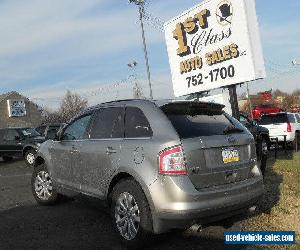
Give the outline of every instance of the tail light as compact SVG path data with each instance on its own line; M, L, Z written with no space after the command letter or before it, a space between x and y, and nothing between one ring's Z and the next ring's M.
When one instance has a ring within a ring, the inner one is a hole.
M159 173L165 175L186 175L186 167L184 155L182 146L174 146L176 147L169 148L163 151L159 154Z
M288 121L287 126L287 132L292 132L292 128L290 123Z

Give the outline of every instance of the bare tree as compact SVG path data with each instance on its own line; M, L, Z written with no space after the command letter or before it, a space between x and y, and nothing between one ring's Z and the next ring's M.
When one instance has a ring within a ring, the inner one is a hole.
M73 93L69 90L68 90L63 99L60 106L59 111L58 111L61 117L63 122L67 122L83 110L88 107L88 102L86 99L75 93Z
M43 109L42 112L42 124L48 124L59 123L63 123L64 121L62 117L61 116L58 111L52 111L48 109Z

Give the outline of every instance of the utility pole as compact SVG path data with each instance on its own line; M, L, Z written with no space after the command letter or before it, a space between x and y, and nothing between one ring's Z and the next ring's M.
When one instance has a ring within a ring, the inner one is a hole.
M230 98L230 102L232 111L232 116L238 120L239 120L239 115L240 117L239 111L237 95L236 89L236 85L232 85L228 87L229 91Z
M144 50L144 55L146 64L148 83L149 83L150 97L152 100L153 98L152 87L151 80L150 69L148 55L146 41L144 28L143 19L144 8L145 0L129 0L130 3L134 3L138 6L139 10L139 15L141 28L142 34L142 38Z
M249 85L247 81L247 96L250 109L251 120L252 119L253 120L252 105L250 96Z

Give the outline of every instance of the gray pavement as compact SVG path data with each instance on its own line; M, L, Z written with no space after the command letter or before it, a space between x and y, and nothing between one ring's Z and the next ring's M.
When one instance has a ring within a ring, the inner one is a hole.
M62 203L56 206L44 207L37 205L31 193L30 181L32 169L28 168L22 160L6 163L0 162L0 249L112 249L122 249L113 230L110 218L103 206L97 202L93 200L82 198ZM151 249L246 249L242 246L230 246L226 247L223 243L223 231L225 230L223 226L214 225L203 229L200 233L190 230L183 233L173 232L155 237L147 246ZM236 221L229 230L240 230L242 227L242 222Z

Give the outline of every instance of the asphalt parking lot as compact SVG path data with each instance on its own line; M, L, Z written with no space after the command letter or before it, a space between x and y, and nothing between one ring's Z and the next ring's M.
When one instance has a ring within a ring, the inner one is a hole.
M95 201L88 200L83 198L65 202L57 206L47 207L38 206L32 197L30 184L31 171L22 160L6 163L0 162L0 249L112 249L122 249L113 230L109 215L102 206ZM224 227L219 225L214 225L203 229L200 233L190 230L184 233L174 232L157 237L149 245L149 249L247 249L243 246L232 246L226 247L223 243L223 237ZM243 222L237 221L228 230L241 230Z

